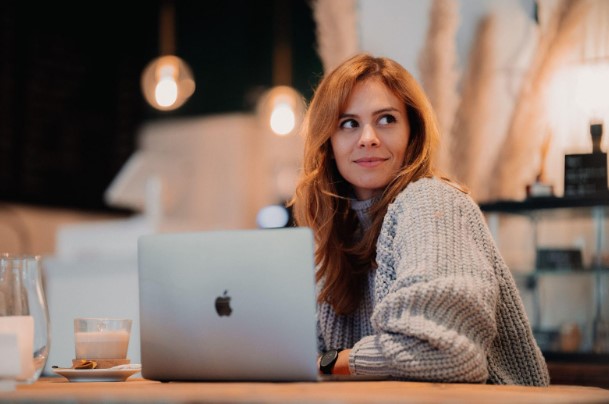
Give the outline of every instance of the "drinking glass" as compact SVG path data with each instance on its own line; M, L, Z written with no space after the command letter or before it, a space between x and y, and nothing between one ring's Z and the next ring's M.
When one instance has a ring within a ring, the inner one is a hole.
M33 383L38 379L47 361L50 344L48 310L42 282L42 262L40 256L32 255L14 255L3 253L0 257L0 333L17 335L17 341L20 351L24 350L21 362L21 372L16 378L17 382L24 383Z

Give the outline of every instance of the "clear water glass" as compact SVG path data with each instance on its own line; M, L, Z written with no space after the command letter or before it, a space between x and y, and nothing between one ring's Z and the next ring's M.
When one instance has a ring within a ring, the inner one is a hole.
M33 383L38 379L44 368L48 357L50 342L48 309L42 282L42 261L40 256L32 255L13 255L4 252L0 257L0 333L17 335L19 346L29 351L25 353L25 364L21 363L21 372L16 378L17 383ZM29 347L31 347L31 364L29 363L30 357ZM22 333L25 328L30 330L26 333Z

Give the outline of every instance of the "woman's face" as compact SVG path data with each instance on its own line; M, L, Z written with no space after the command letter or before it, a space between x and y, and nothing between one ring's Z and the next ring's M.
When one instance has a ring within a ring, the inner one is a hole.
M405 106L380 80L372 78L357 84L347 101L345 110L340 113L338 127L330 139L334 158L340 173L352 186L357 199L366 200L381 193L386 186L403 166L410 133L410 128Z

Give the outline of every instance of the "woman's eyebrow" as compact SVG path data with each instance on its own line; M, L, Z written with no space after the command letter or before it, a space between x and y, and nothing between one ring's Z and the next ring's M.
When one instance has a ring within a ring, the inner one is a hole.
M377 115L388 112L393 112L400 113L399 109L392 107L385 107L387 108L382 108L378 110L372 112L372 115ZM345 112L346 113L342 113L339 115L339 119L348 118L354 118L359 116L357 114Z
M386 107L388 108L383 108L372 113L375 115L381 114L387 112L400 112L399 109L392 107Z

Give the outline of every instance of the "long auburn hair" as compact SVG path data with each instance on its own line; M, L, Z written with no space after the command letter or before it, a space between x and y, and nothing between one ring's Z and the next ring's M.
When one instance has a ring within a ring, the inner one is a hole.
M296 224L310 227L314 232L316 245L315 260L317 267L316 282L322 281L318 302L328 302L338 314L347 314L356 310L363 296L368 272L376 268L376 244L387 207L408 184L421 178L434 176L433 157L439 136L435 116L425 93L411 74L398 63L388 58L359 54L347 60L325 76L318 86L308 108L302 128L305 139L303 169L291 203ZM330 138L338 129L340 115L344 110L354 87L359 83L372 78L380 80L405 104L410 127L410 134L403 166L392 181L388 184L370 211L372 221L371 228L360 238L354 238L359 223L350 208L351 186L340 174L332 155Z

